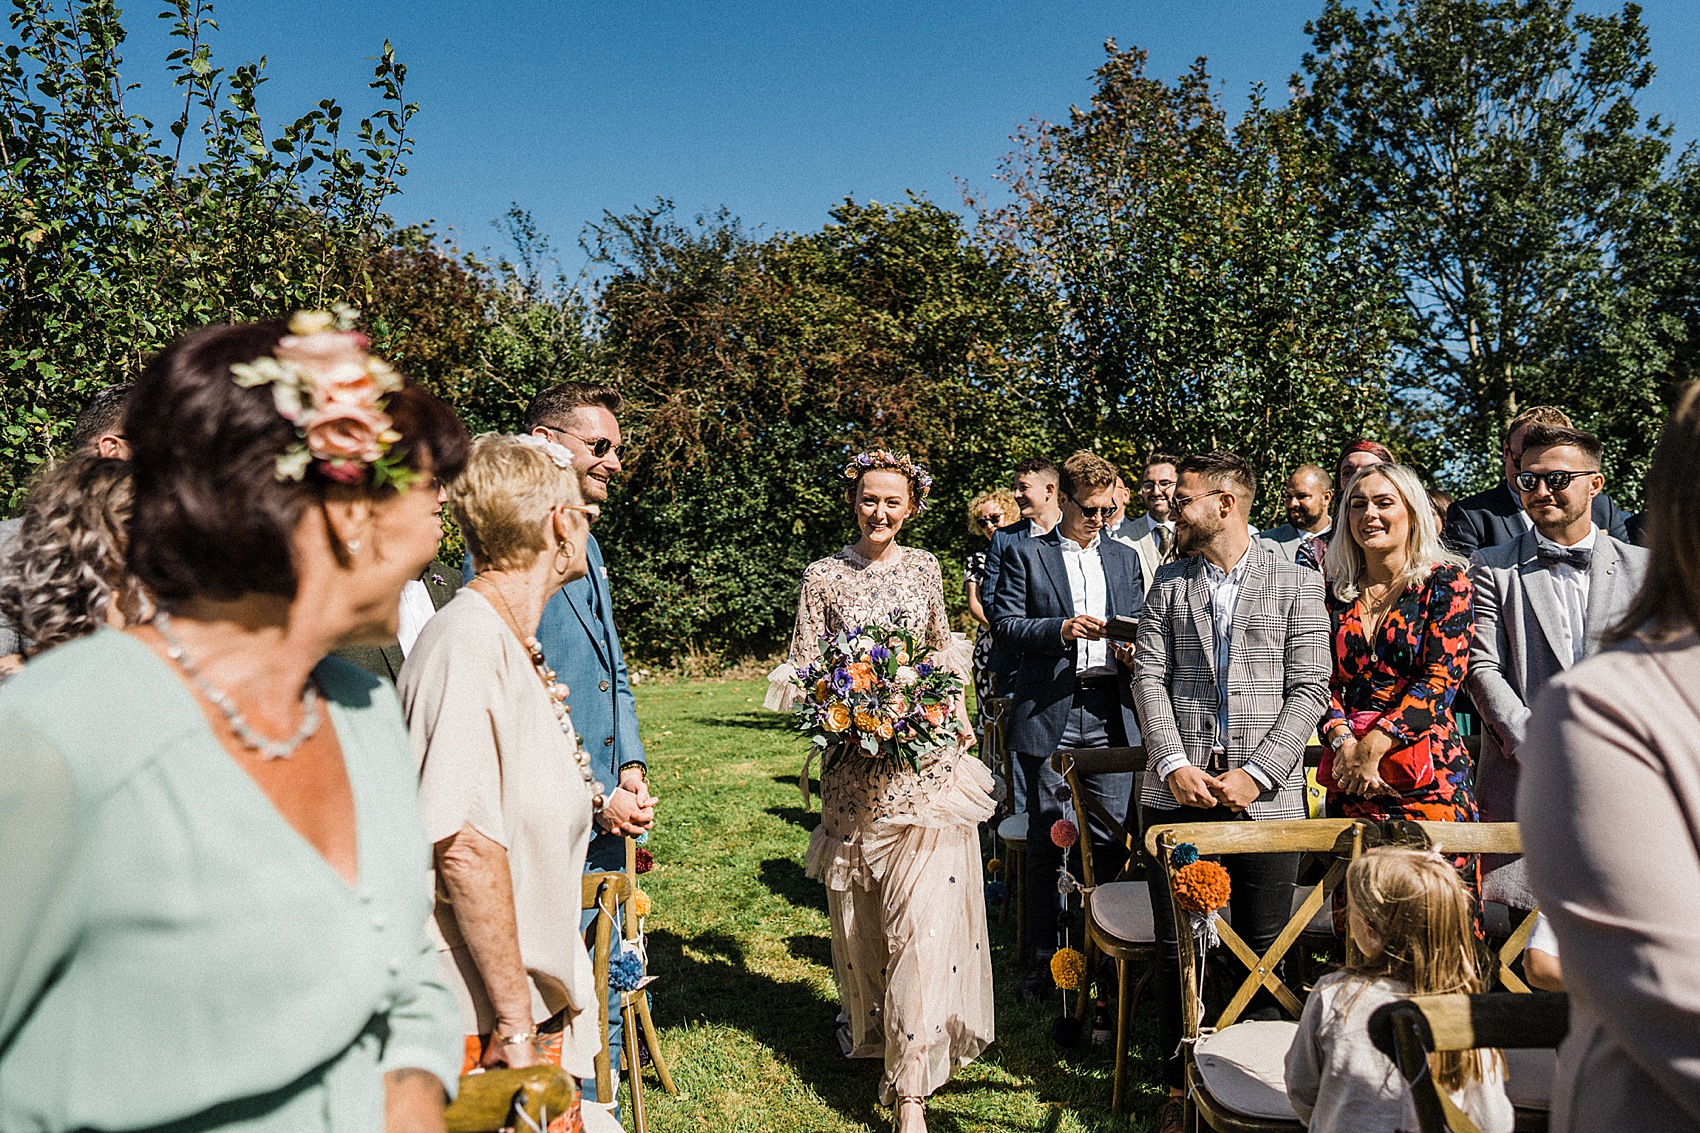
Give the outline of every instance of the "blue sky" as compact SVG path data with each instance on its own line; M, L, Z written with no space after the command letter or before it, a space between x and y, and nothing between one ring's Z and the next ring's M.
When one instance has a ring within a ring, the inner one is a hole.
M768 231L814 229L841 198L895 200L911 189L951 208L960 206L959 178L987 190L1013 130L1034 116L1055 119L1088 98L1105 37L1150 50L1152 74L1171 78L1202 53L1233 108L1256 81L1279 103L1308 43L1302 25L1321 8L1321 0L1039 0L1035 2L860 1L579 3L541 0L352 0L222 1L214 60L227 67L265 54L272 79L261 91L261 110L271 121L290 120L322 96L337 97L355 118L375 107L368 62L388 37L408 67L408 96L421 104L410 174L390 211L402 221L434 221L471 249L502 242L490 223L517 200L553 240L569 273L584 264L576 242L586 222L668 196L685 216L721 207ZM1645 0L1659 74L1642 105L1676 123L1679 142L1700 133L1700 4L1692 0ZM131 100L161 123L172 116L163 82L164 25L132 5L126 76L145 85Z

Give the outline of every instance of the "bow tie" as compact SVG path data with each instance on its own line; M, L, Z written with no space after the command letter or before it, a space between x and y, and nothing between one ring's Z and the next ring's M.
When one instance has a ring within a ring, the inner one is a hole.
M1580 571L1586 572L1591 568L1592 550L1588 548L1576 547L1564 547L1542 543L1537 545L1537 556L1541 564L1546 567L1552 567L1561 564L1568 564Z

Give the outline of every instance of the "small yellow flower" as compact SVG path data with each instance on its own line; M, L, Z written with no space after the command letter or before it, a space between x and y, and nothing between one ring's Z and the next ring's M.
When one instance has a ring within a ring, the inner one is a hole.
M879 717L872 712L864 709L858 709L854 715L856 727L863 732L876 733L881 723Z
M827 708L825 718L825 726L828 731L836 733L843 732L851 725L851 713L847 706L841 703L834 703Z
M814 690L814 699L819 703L824 703L828 700L830 693L829 685L825 679L817 681Z

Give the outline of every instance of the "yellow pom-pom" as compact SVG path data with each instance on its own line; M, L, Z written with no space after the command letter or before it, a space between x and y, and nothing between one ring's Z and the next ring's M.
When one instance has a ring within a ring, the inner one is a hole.
M633 902L637 917L641 918L649 916L652 906L652 901L650 896L647 892L639 889L633 898Z
M1085 957L1077 950L1065 947L1055 952L1050 960L1050 968L1053 980L1057 987L1064 990L1075 990L1080 988L1086 971Z
M994 874L1001 872L1003 865L1001 859L994 857L987 862L987 871Z

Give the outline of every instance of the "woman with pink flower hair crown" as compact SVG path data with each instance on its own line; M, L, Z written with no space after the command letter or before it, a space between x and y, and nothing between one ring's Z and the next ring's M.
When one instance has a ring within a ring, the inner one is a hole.
M821 772L822 819L807 850L807 873L827 886L835 975L843 1011L837 1039L846 1057L883 1059L880 1101L895 1108L900 1133L925 1130L924 1100L993 1041L993 1003L978 826L994 812L991 775L971 750L974 736L962 697L957 693L949 706L931 705L934 726L954 726L954 737L910 762L849 756L827 761ZM844 635L851 645L873 627L906 626L927 656L914 666L924 671L939 666L964 679L970 674L971 647L952 638L944 602L940 566L932 554L896 542L904 522L923 505L932 483L925 469L900 454L876 451L856 455L845 466L847 498L860 531L858 542L806 568L788 663L773 673L768 707L788 710L803 693L796 676L822 658L822 637Z
M126 568L160 603L152 625L102 629L44 652L0 690L0 895L0 1130L185 1129L256 1132L443 1128L445 1093L456 1090L462 1055L459 1014L425 927L431 910L415 763L393 688L330 653L394 638L402 589L432 559L441 536L441 489L466 463L470 438L450 408L373 356L344 313L302 313L285 322L208 327L184 333L149 363L131 393L124 424L134 480ZM89 1073L87 1051L115 1052Z

